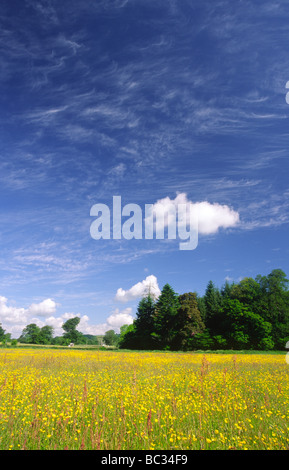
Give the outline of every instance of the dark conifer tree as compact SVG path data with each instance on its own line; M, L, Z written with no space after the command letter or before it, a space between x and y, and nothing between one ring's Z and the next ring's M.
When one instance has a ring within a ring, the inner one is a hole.
M153 317L155 310L155 302L152 296L150 294L140 300L136 314L136 320L134 321L135 333L136 338L139 349L152 349L154 346L152 338L153 328Z
M212 280L210 280L205 291L204 300L206 308L206 320L205 318L207 328L208 328L213 336L214 333L215 326L220 308L222 304L222 299L221 295L219 291L215 286Z
M152 337L154 341L157 348L162 349L170 349L174 338L176 333L176 319L180 306L179 300L177 295L169 284L166 284L163 288L161 294L158 299L155 306L155 312L153 316L153 330Z

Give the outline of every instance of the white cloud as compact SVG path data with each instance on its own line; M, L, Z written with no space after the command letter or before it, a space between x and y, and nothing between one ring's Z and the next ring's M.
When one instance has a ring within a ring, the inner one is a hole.
M32 303L28 309L28 313L29 315L42 316L46 317L47 316L51 316L56 310L56 303L51 299L46 299L38 304Z
M151 210L146 219L148 221L150 220L150 216L153 210L156 217L156 230L158 226L158 221L161 225L164 221L164 226L166 227L175 222L178 206L182 204L186 205L187 214L191 213L198 218L198 233L202 235L207 235L216 233L221 228L225 228L234 227L239 221L239 214L227 205L221 205L217 203L210 203L206 201L198 202L194 203L188 200L186 193L178 193L175 199L171 199L168 197L158 200L154 205L153 203ZM186 223L186 218L189 220L187 216L183 218L185 219L178 221L178 224ZM163 219L162 217L163 213L168 216Z
M4 322L10 324L17 324L24 325L34 317L37 316L43 317L50 316L55 313L56 307L56 303L50 299L46 299L38 304L32 303L27 309L22 307L16 307L12 305L8 305L8 300L6 297L0 296L0 322Z
M216 233L220 228L227 228L236 226L239 221L239 213L231 209L226 205L221 205L217 203L211 204L205 201L206 202L200 202L195 204L198 210L198 223L199 233L204 235Z
M158 285L157 278L153 275L151 275L146 277L143 281L139 282L131 287L130 289L126 290L119 288L116 293L115 300L122 302L126 302L140 298L148 294L149 293L153 296L157 298L161 292Z
M131 308L127 308L123 311L119 311L119 309L116 309L113 314L108 317L107 320L108 325L110 325L113 329L115 328L119 329L122 325L128 324L128 325L132 324L134 319L131 314L132 313L132 309Z
M18 338L26 326L31 323L35 323L40 327L47 325L52 326L54 329L55 335L62 335L63 332L62 327L63 323L68 319L80 315L76 315L72 313L65 313L58 317L53 315L56 311L57 304L51 299L46 299L39 303L33 303L27 308L21 307L17 307L8 303L8 299L6 297L0 296L0 322L7 333L12 333L12 337Z
M100 335L104 335L106 331L113 329L117 334L120 330L120 327L126 324L132 324L134 319L132 315L132 308L126 308L121 311L118 308L113 311L103 323L91 325L89 317L86 315L76 314L72 312L66 312L58 316L54 315L56 312L57 304L51 299L46 299L37 304L33 303L27 308L19 307L9 304L8 300L5 296L0 296L0 323L7 334L11 332L12 338L19 338L24 328L30 323L34 323L41 328L47 325L52 326L54 331L54 336L62 336L64 332L62 326L69 318L79 317L80 319L77 329L84 334Z
M28 318L27 310L24 308L18 308L14 306L8 306L7 304L8 300L6 297L0 296L0 321L4 323L12 324L19 323L24 325Z

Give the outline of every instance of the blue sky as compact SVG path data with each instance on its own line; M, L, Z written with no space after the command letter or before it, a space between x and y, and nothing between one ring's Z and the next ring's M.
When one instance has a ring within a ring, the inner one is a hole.
M68 0L2 0L0 6L0 219L0 323L15 338L28 323L51 324L57 334L62 334L61 326L66 319L79 314L81 320L79 328L84 333L98 334L132 321L141 295L148 283L158 291L168 282L178 293L195 291L202 295L210 279L220 288L227 279L238 282L242 277L268 273L276 267L288 272L288 247L289 195L288 172L289 107L286 101L286 84L289 79L288 31L289 11L287 1L171 0ZM196 250L180 251L178 242L165 240L95 240L90 236L91 206L101 202L111 207L113 196L121 196L123 204L134 203L143 206L168 198L173 202L179 193L192 203L218 204L230 214L238 213L238 223L224 224L221 216L217 228L200 235Z

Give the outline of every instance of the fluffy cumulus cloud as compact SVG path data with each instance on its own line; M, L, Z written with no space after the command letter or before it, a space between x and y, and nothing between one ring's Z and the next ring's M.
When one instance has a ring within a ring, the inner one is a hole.
M0 296L0 321L4 323L4 322L10 324L20 323L21 324L25 323L28 318L27 310L26 309L22 307L20 308L13 305L8 305L8 300L5 296Z
M191 202L185 193L179 193L174 200L167 197L159 200L151 207L149 212L146 216L146 223L154 222L155 229L162 228L162 226L167 227L175 223L177 215L178 219L178 225L185 225L190 221L189 216L192 215L192 220L197 222L198 232L201 235L208 235L216 233L221 228L225 229L227 228L236 226L239 221L239 214L227 205L223 205L216 203L210 203L206 201L198 202ZM154 213L154 220L153 222L152 215Z
M217 232L220 228L224 228L224 229L236 226L239 221L239 214L235 211L230 208L226 205L221 205L217 203L211 204L205 201L206 202L200 202L195 204L198 212L198 229L200 234L213 234Z
M9 302L6 297L0 296L0 322L6 331L12 334L12 337L19 337L24 327L31 323L35 323L40 327L48 325L52 326L55 330L56 334L63 334L62 326L65 321L76 315L70 314L65 314L58 317L54 316L57 306L56 302L51 299L46 299L38 303L32 303L28 308L18 307Z
M10 300L10 303L6 297L0 296L0 322L7 333L11 333L12 338L18 338L26 326L31 323L35 323L40 327L47 325L52 326L54 331L54 336L61 336L63 333L63 324L69 319L77 316L81 319L77 328L82 334L102 335L107 331L112 329L118 334L121 326L132 324L134 320L132 308L128 307L121 310L117 308L108 314L108 316L103 323L95 324L91 324L88 316L77 313L69 312L61 314L57 314L57 308L59 305L52 299L48 298L38 303L32 303L27 307L17 307ZM116 299L121 302L126 302L140 298L150 292L156 299L161 293L159 288L157 279L154 275L150 275L127 290L121 288L117 290Z
M7 297L0 296L0 321L10 324L21 324L21 325L35 317L39 316L42 317L48 317L55 313L56 309L56 304L52 299L47 299L37 304L33 303L27 308L21 307L17 307L13 305L9 305Z
M106 319L103 323L95 324L91 324L88 316L86 315L80 316L80 322L77 328L80 331L84 334L99 335L104 335L107 330L113 330L117 333L121 332L120 331L120 327L124 325L129 325L133 323L134 319L131 308L126 308L120 311L117 307ZM76 316L75 314L71 316Z
M126 324L128 325L132 324L134 319L132 315L132 309L130 308L126 308L125 310L121 311L118 310L120 309L116 309L107 319L107 323L113 328L111 329L115 329L119 330L120 327Z
M153 275L145 277L147 278L142 281L137 283L127 290L120 288L117 291L115 298L116 301L125 302L123 303L143 297L149 293L157 299L161 292L158 283L157 278Z
M50 316L55 313L56 309L56 302L51 299L46 299L38 304L32 303L28 309L28 313L32 315L44 317Z

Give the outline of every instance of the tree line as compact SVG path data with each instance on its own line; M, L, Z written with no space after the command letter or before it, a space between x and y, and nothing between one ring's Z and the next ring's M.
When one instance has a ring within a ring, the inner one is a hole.
M34 323L29 324L23 329L22 333L18 339L14 339L11 341L11 333L5 333L5 332L0 324L0 342L5 345L6 344L11 343L16 346L17 342L25 344L62 345L66 346L71 343L78 344L99 344L99 341L97 337L92 335L85 335L76 329L80 321L80 317L75 317L66 321L62 326L64 332L62 336L53 336L54 332L54 327L47 325L40 327Z
M81 318L75 317L68 320L62 325L64 332L62 336L53 337L53 327L47 325L41 328L34 323L26 326L18 339L19 343L67 345L71 343L78 344L105 344L123 349L144 350L170 350L174 351L235 349L268 350L284 350L286 344L289 340L289 281L282 269L274 269L268 276L246 277L237 283L227 281L221 288L216 287L212 280L208 282L204 295L200 296L195 292L177 294L169 283L165 284L157 300L149 293L141 299L138 305L135 319L132 324L122 326L118 335L112 330L107 331L101 340L96 336L84 334L76 330ZM5 343L11 340L11 335L5 332L0 323L0 342Z
M220 289L214 285L213 281L208 282L204 295L200 296L195 292L190 292L178 295L168 283L164 286L158 299L154 299L150 294L140 300L136 314L136 318L132 324L123 329L118 342L120 348L144 350L180 350L184 351L195 350L243 349L260 350L283 350L289 338L289 301L288 280L284 272L280 269L274 269L268 276L259 275L254 279L248 276L237 283L226 282Z

